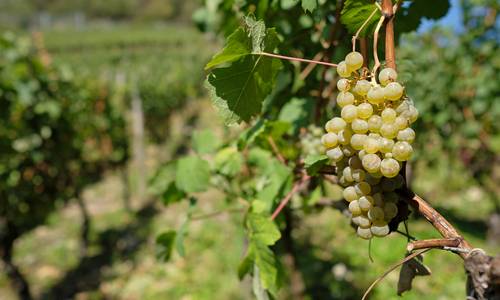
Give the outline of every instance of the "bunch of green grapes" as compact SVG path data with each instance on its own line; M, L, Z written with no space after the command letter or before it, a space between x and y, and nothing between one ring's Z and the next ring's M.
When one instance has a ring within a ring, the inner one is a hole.
M397 72L391 68L384 68L378 75L378 80L366 69L362 69L363 57L359 52L351 52L338 64L337 71L341 78L337 83L338 90L337 103L341 108L341 115L328 121L325 126L327 133L322 136L322 143L326 148L326 154L335 164L340 184L344 187L343 196L348 201L353 223L357 226L357 235L367 240L374 236L383 237L390 233L388 223L398 215L398 194L394 191L404 185L404 177L399 174L403 163L411 158L413 151L411 144L415 138L415 132L409 127L418 117L418 112L406 95L403 86L397 82Z
M325 153L326 149L322 142L322 138L323 132L322 128L314 125L309 125L307 129L303 129L300 134L300 143L302 151L302 154L304 158L310 155L319 155Z

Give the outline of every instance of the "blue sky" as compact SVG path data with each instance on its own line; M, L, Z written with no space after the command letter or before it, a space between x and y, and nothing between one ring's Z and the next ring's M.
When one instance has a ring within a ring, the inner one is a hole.
M453 29L454 31L458 32L462 29L461 10L459 0L450 0L451 7L446 15L442 18L436 21L424 19L420 25L418 29L419 33L427 31L434 25L437 24L443 25ZM421 0L419 1L425 1Z

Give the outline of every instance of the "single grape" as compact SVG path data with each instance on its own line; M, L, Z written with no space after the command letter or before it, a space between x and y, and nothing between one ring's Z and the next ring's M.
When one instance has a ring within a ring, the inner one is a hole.
M383 193L383 198L386 203L389 202L396 203L399 199L399 197L397 193L395 192L385 192L387 193Z
M398 141L400 142L396 142L392 150L393 157L398 160L401 161L406 161L410 159L413 153L413 149L411 145L407 142L403 141Z
M383 209L384 211L384 217L386 220L390 220L394 218L397 214L398 213L398 209L396 204L392 202L386 202Z
M404 89L398 82L389 82L384 88L384 97L389 100L394 100L392 101L398 100L402 97Z
M373 206L368 212L368 217L371 221L382 220L384 219L384 213L383 209L377 206Z
M352 72L348 67L345 61L342 61L338 63L337 68L337 72L340 77L346 78L350 76Z
M355 99L353 94L349 92L340 92L337 96L337 103L340 107L344 107L346 106L354 103L354 99Z
M358 200L354 200L350 202L348 208L350 212L354 215L358 215L362 212L360 207L359 206Z
M339 185L343 187L347 187L349 184L342 175L341 177L340 175L339 181Z
M392 139L388 139L388 138L383 137L378 140L379 144L379 151L383 153L387 153L391 152L394 144L394 142Z
M372 197L373 197L374 201L374 205L378 207L383 207L384 205L384 201L381 193L374 193Z
M368 240L372 238L372 234L370 228L366 228L358 227L357 231L357 235L362 238Z
M338 138L339 142L341 145L345 145L349 144L352 136L352 133L350 129L346 128L347 129L341 130L338 134Z
M357 112L357 107L351 104L343 107L341 111L341 116L346 122L350 123L355 119L357 118L358 110Z
M370 136L365 139L364 148L364 150L369 154L373 154L379 151L379 143L378 138L372 137Z
M379 237L383 237L388 235L390 230L388 224L382 221L374 222L370 229L373 236Z
M347 167L343 169L342 174L348 183L349 182L353 182L354 180L352 174L352 169L351 167Z
M355 188L352 186L348 186L350 187L346 187L343 191L343 196L346 201L351 202L355 200L359 199L359 197L357 193L356 192Z
M394 69L390 68L385 68L379 72L379 82L384 86L391 82L393 82L397 80L397 73Z
M398 130L403 130L409 126L409 120L406 118L402 116L397 116L394 121L394 125L396 126Z
M353 218L353 223L354 223L360 227L363 228L369 228L371 224L371 222L368 218L368 217L362 214Z
M352 52L346 55L345 62L347 66L350 70L356 70L362 67L363 63L363 56L358 52Z
M371 191L371 186L366 182L358 182L360 183L356 183L354 186L356 193L361 196L364 195L369 195Z
M359 169L353 169L352 172L352 178L353 178L355 182L361 182L365 179L366 175L366 174L363 170Z
M372 176L372 174L368 173L370 174L366 174L365 179L365 181L371 185L372 187L372 192L373 194L373 189L375 185L376 185L380 182L381 178L380 177L376 177Z
M363 80L358 80L353 90L355 93L361 96L366 96L371 87L371 85L369 81L362 79Z
M375 105L380 104L384 101L384 90L382 87L377 85L378 86L372 86L368 92L367 94L367 98L368 102Z
M325 128L327 132L330 132L337 133L344 129L346 129L345 128L347 124L342 118L338 117L335 117L326 123Z
M350 144L355 150L359 150L363 149L365 140L367 137L366 135L362 134L353 134L351 138Z
M358 153L358 157L362 160L366 154L367 154L365 150L363 149L362 151L361 149Z
M336 162L340 161L343 157L343 153L340 147L335 147L337 148L334 148L327 150L326 155L335 162Z
M374 133L378 133L382 124L382 118L378 115L372 115L368 120L368 126L370 131Z
M378 170L379 172L381 160L379 156L375 154L366 154L362 159L362 164L365 170L369 172L370 173L376 173Z
M385 178L387 177L382 178L380 183L382 191L385 192L391 192L397 189L397 178L401 175L397 174L399 175L393 178Z
M325 147L330 148L336 147L338 143L338 138L336 134L334 133L328 133L324 135L323 135L321 139L321 142Z
M410 123L414 123L418 118L419 114L417 109L413 106L409 106L409 116L408 116Z
M347 92L349 89L349 80L344 78L341 78L341 79L337 81L337 87L339 91L343 92Z
M357 151L353 149L350 145L345 145L347 146L344 146L342 150L345 157L349 157L353 156L356 152Z
M403 101L397 106L396 111L399 114L397 115L401 115L404 113L402 112L408 111L410 103L409 101Z
M382 174L386 177L390 178L394 177L399 173L400 167L399 163L394 159L392 158L385 158L381 161L380 166L380 170Z
M355 119L354 121L353 119L351 126L352 130L356 133L361 133L359 134L366 133L368 130L368 125L367 121L360 119ZM358 114L359 116L359 112L358 110ZM359 111L359 106L358 109Z
M395 110L389 107L388 107L384 109L381 114L382 122L385 123L390 124L394 122L397 116L397 114Z
M384 137L388 139L392 139L396 137L398 133L398 131L397 127L393 124L383 123L380 129L380 134Z
M400 141L404 141L410 143L411 143L414 141L415 137L415 133L413 129L409 128L406 128L398 132L397 139Z
M373 113L373 106L368 103L361 103L357 108L357 116L362 119L368 119Z
M376 178L382 178L383 176L381 172L380 171L379 169L377 172L370 173L370 175Z
M373 197L367 195L365 196L361 196L358 201L359 207L364 211L368 211L373 207L374 201Z
M349 162L348 162L350 167L354 169L360 169L362 166L361 160L356 156L352 156L354 157L349 158Z

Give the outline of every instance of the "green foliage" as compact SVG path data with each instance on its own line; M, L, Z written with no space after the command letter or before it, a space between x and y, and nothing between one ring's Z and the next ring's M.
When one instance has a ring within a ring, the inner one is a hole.
M360 36L365 36L373 33L376 25L381 16L381 12L377 8L374 1L364 0L346 0L342 10L341 21L347 28L351 34L355 34L367 19L368 21L360 33ZM372 17L371 14L376 11Z
M171 231L166 232L159 235L156 239L156 255L158 259L164 262L168 261L170 258L172 254L177 234L176 231L171 230Z
M329 158L325 155L311 155L307 156L304 162L304 165L306 170L308 174L312 176L316 175L319 170L328 163Z
M175 182L178 189L187 193L200 192L206 190L208 186L210 177L210 168L208 162L196 156L189 156L182 158L177 161L176 176Z

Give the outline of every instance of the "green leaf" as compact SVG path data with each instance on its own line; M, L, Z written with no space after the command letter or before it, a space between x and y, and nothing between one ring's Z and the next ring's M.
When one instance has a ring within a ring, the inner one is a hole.
M370 16L373 11L377 9L377 12L373 15L360 33L360 36L364 36L373 32L377 23L381 16L380 12L375 5L374 1L364 0L346 0L343 8L341 14L341 21L347 28L350 33L354 34Z
M238 123L241 119L228 108L228 102L227 102L216 94L216 88L209 83L208 79L204 82L204 87L209 91L209 95L213 105L216 109L218 113L223 120L225 125L229 126Z
M239 28L231 34L227 39L225 46L222 51L217 54L209 61L205 67L205 70L221 64L226 63L232 62L239 59L244 56L249 55L252 51L251 41L248 37L247 34L243 28Z
M211 98L225 120L229 124L243 120L247 122L254 116L261 112L262 102L272 91L277 74L282 65L280 61L266 56L258 55L263 51L272 52L279 42L275 29L266 29L263 21L257 21L252 18L245 18L245 27L239 29L229 36L226 47L209 62L206 67L214 67L223 64L231 63L229 66L212 70L207 79L207 83Z
M224 148L217 153L214 159L215 163L215 167L219 173L224 175L230 177L234 176L239 173L241 169L244 162L243 158L241 154L235 146L229 147Z
M280 285L278 274L279 274L278 267L278 262L274 254L269 247L262 243L257 241L251 241L249 249L253 256L254 262L259 269L261 281L263 288L270 291L272 293L276 293Z
M312 12L317 8L317 1L315 0L302 0L302 6L303 10L307 12L307 11Z
M253 126L247 129L242 133L240 135L238 142L238 150L242 150L250 144L252 144L257 137L265 131L265 121L261 119L259 119Z
M279 239L281 235L275 223L266 215L260 214L250 213L247 218L247 226L250 232L250 235L253 240L256 240L265 245L272 245Z
M198 157L194 156L188 156L182 158L178 160L177 164L176 173L176 177L175 182L178 189L187 193L196 192L200 192L204 191L208 188L210 175L210 170L208 162Z
M269 296L267 292L262 285L262 279L261 279L259 267L255 263L254 265L253 277L252 284L252 289L255 296L257 300L270 300Z
M316 175L319 170L328 162L328 156L324 155L309 155L305 158L305 162L304 160L306 170L309 175L312 176Z
M312 115L314 102L309 99L301 98L292 98L289 102L284 105L280 112L278 119L282 121L288 122L292 124L290 131L291 134L297 134L301 127L306 127L310 122Z
M176 238L176 234L177 235L175 231L171 230L171 231L166 232L159 235L156 240L156 255L159 260L165 262L169 260L171 256L173 249L174 242Z
M199 130L194 132L192 138L192 146L195 151L200 154L204 154L213 153L217 149L219 145L219 141L217 137L213 133L211 130L206 129L204 130Z
M178 189L175 183L176 182L171 182L165 191L162 196L162 200L163 204L167 206L167 205L178 202L179 201L186 197L186 194L182 191Z

